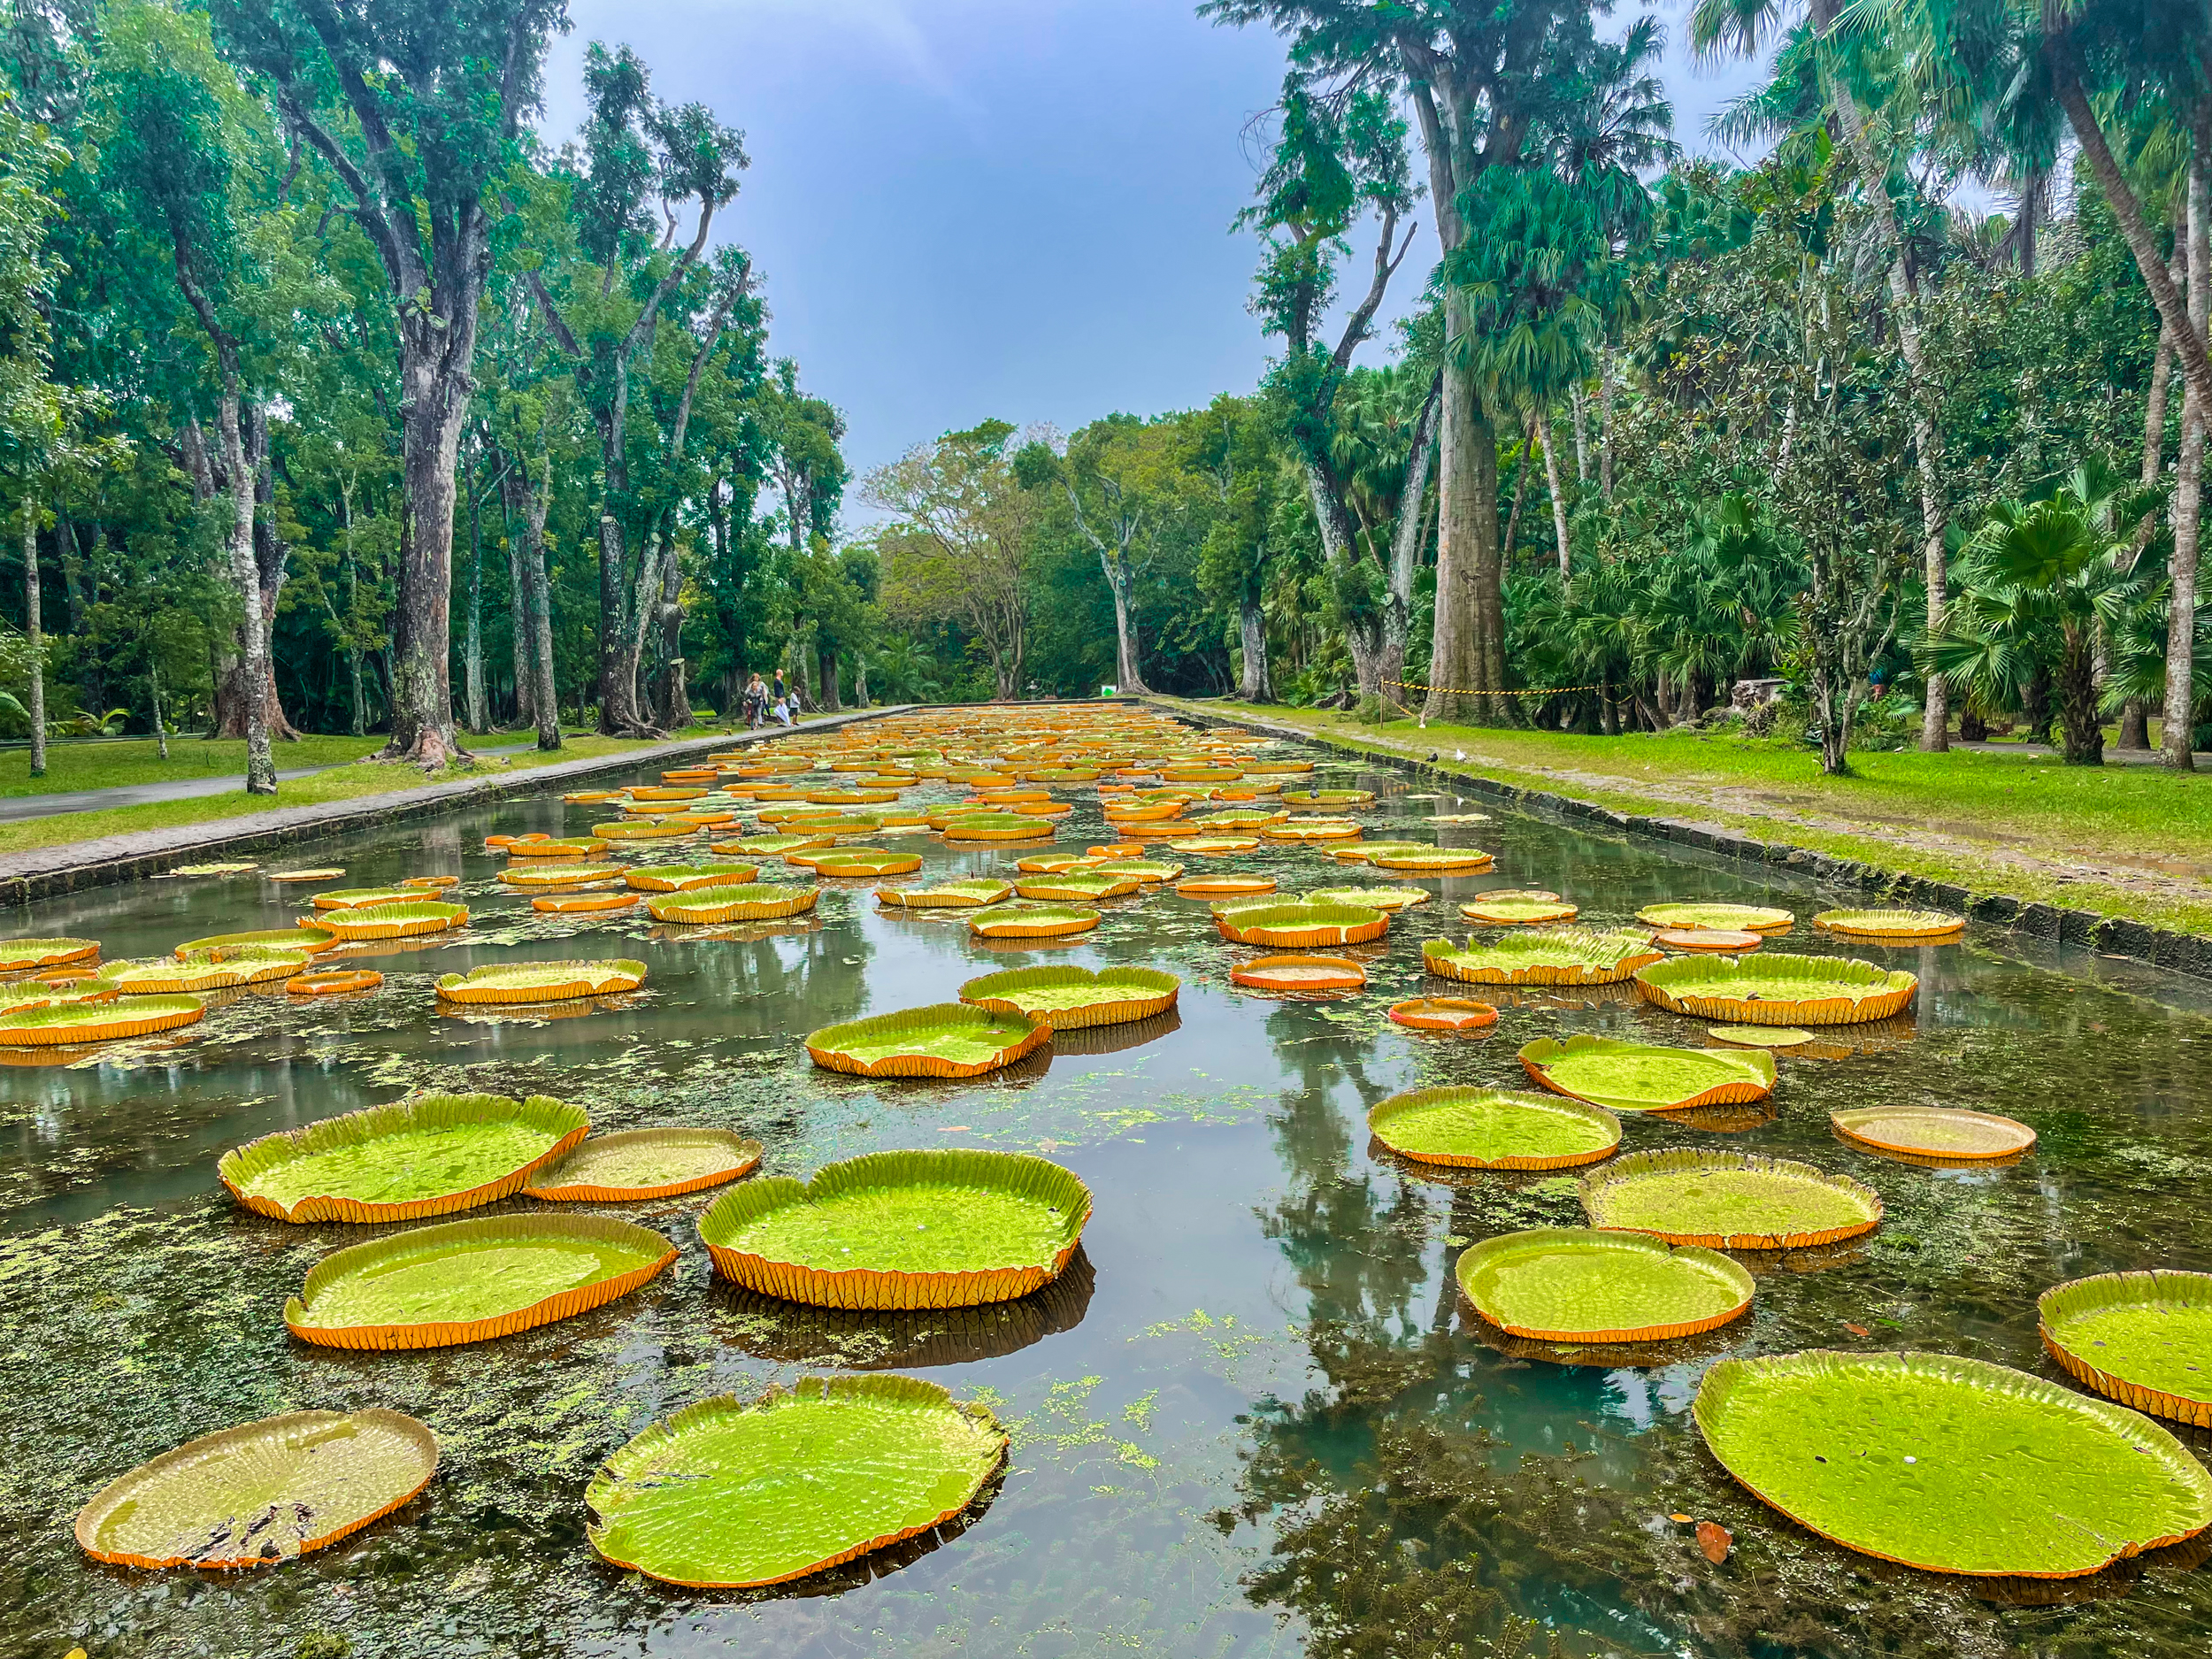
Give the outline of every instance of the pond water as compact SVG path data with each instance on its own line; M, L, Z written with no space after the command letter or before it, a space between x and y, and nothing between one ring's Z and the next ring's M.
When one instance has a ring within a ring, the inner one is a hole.
M450 871L474 919L459 939L380 953L380 994L316 1004L235 994L197 1028L73 1063L0 1066L0 1274L11 1456L0 1510L0 1651L29 1655L1458 1655L1513 1650L1533 1617L1573 1654L2198 1655L2212 1626L2212 1575L2185 1546L2078 1582L1966 1585L1859 1557L1795 1527L1740 1490L1703 1449L1686 1410L1703 1368L1721 1355L1879 1346L1966 1354L2057 1377L2038 1348L2034 1296L2060 1279L2129 1266L2212 1267L2212 987L2144 967L1971 930L1959 945L1895 950L1837 945L1801 922L1786 949L1872 957L1922 976L1917 1012L1783 1059L1774 1118L1732 1131L1628 1118L1624 1150L1713 1143L1804 1158L1878 1187L1887 1219L1857 1244L1760 1259L1754 1313L1647 1369L1514 1356L1479 1334L1450 1272L1462 1247L1502 1231L1580 1221L1571 1179L1422 1175L1370 1148L1365 1110L1394 1091L1449 1081L1525 1087L1515 1051L1532 1038L1594 1032L1696 1044L1700 1025L1641 1005L1623 987L1514 996L1487 1038L1417 1034L1386 1021L1386 1003L1425 990L1419 940L1464 932L1456 903L1487 887L1553 888L1601 925L1663 898L1728 898L1821 909L1811 888L1722 862L1426 794L1400 773L1322 758L1321 780L1383 791L1368 832L1444 812L1493 810L1437 838L1494 851L1494 872L1440 881L1372 948L1368 989L1333 1000L1272 1000L1238 990L1203 902L1150 887L1079 941L1016 950L972 942L960 913L883 914L867 882L833 882L808 923L680 931L637 915L544 917L500 889L487 833L580 830L595 810L528 800L298 850L362 885ZM296 1228L239 1211L214 1179L227 1147L420 1089L464 1088L579 1102L601 1131L671 1122L728 1127L761 1139L772 1174L881 1148L960 1145L1038 1151L1075 1169L1096 1198L1084 1253L1059 1285L1020 1304L947 1316L814 1317L717 1284L692 1223L711 1193L630 1208L683 1253L645 1290L585 1316L491 1343L408 1354L358 1355L293 1342L280 1310L315 1260L374 1228ZM1006 1475L955 1528L785 1591L751 1595L686 1592L606 1568L584 1543L584 1486L607 1453L682 1404L826 1369L899 1369L992 1402L1015 1437ZM184 1440L281 1409L374 1404L411 1412L440 1436L442 1470L424 1498L339 1547L259 1575L147 1574L88 1563L69 1536L74 1511L111 1477ZM818 1025L950 997L975 973L1045 962L1159 965L1184 976L1179 1014L1079 1037L979 1082L873 1082L817 1071L795 1039ZM163 953L187 937L288 924L303 900L255 875L138 883L42 904L12 930L99 938L109 959ZM2039 1147L2016 1166L1967 1173L1916 1168L1847 1148L1828 1129L1832 1109L1901 1102L2000 1110L2036 1128ZM461 1018L435 1010L433 976L494 962L581 956L641 957L643 991L577 1018ZM1266 843L1255 854L1188 864L1273 872L1287 893L1362 879L1314 849ZM906 835L930 874L992 871L1018 855ZM1071 788L1061 847L1106 840L1093 790ZM1715 1567L1673 1513L1721 1521L1736 1549Z

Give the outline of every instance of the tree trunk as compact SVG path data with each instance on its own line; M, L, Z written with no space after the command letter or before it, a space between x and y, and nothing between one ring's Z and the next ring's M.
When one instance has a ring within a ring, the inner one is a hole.
M1391 540L1388 591L1384 611L1382 655L1378 671L1389 695L1406 692L1407 659L1412 617L1411 600L1425 517L1425 504L1430 476L1435 461L1440 404L1440 377L1433 379L1414 431Z
M544 531L552 496L552 472L549 456L544 462L544 476L533 486L523 473L527 492L523 503L526 526L523 566L527 601L527 624L534 644L533 710L537 729L537 747L541 753L558 750L562 746L550 621L549 588L545 559Z
M1567 517L1560 472L1556 463L1554 419L1548 407L1540 417L1541 433L1547 483L1551 497L1551 508L1555 536L1559 572L1563 585L1570 574L1570 542Z
M1609 337L1601 346L1600 357L1600 487L1602 499L1609 505L1614 498L1614 402L1615 352Z
M219 405L219 435L233 510L226 541L231 574L241 601L239 682L247 753L247 793L274 795L276 784L270 735L269 700L263 688L272 687L261 567L255 543L257 470L250 465L242 426L241 400L234 392L226 392Z
M1525 432L1521 452L1517 464L1515 485L1504 532L1502 544L1503 557L1509 562L1517 546L1518 527L1522 515L1529 474L1529 456L1533 439Z
M2170 516L2174 546L2170 561L2170 612L2162 747L2164 764L2177 770L2193 770L2194 702L2193 663L2207 420L2212 406L2200 377L2192 373L2185 377L2178 468ZM2212 311L2212 207L2208 181L2212 162L2212 99L2207 99L2195 127L2195 146L2186 183L2187 311L2177 333L2177 351L2186 363L2192 346L2200 357L2206 346L2208 314Z
M480 736L488 729L488 714L484 683L484 659L482 645L482 567L480 499L472 472L469 483L472 543L472 567L465 650L465 696L468 730Z
M664 560L657 610L663 667L661 695L657 702L659 724L669 732L680 732L691 725L693 715L688 698L687 667L683 654L680 562L677 547L672 541Z
M818 677L821 693L818 706L825 712L839 712L842 710L837 658L834 649L820 648L818 639Z
M1133 615L1133 576L1125 565L1102 553L1101 558L1113 595L1117 636L1117 680L1122 693L1148 693L1150 689L1144 680L1140 669L1140 645L1136 619Z
M511 512L516 493L510 483L502 483L503 521L507 549L510 581L510 629L516 727L526 726L534 721L534 680L528 585L523 566L523 555ZM520 470L521 461L518 455L510 468L511 476Z
M170 757L166 726L164 718L158 664L157 661L149 667L149 686L152 711L152 720L158 757L165 762Z
M2104 746L2099 715L2093 637L2088 628L2066 630L2057 680L2060 720L2063 737L2062 752L2064 764L2070 765L2101 765Z
M23 528L24 592L28 664L28 711L30 728L30 776L43 777L46 772L45 697L37 532L37 511L35 496L26 479L23 504Z
M1273 703L1274 697L1269 669L1265 618L1256 595L1246 594L1239 597L1239 626L1241 657L1239 693L1240 700L1248 703Z
M2032 741L2044 743L2052 742L2054 713L2052 707L2050 675L2045 665L2039 664L2032 667L2023 683L2021 695L2021 712Z
M640 730L634 700L634 664L627 653L626 558L622 528L611 511L603 510L599 520L600 567L599 672L600 714L598 730L603 735L634 735Z
M1576 457L1576 474L1578 485L1587 486L1590 476L1590 464L1586 397L1579 383L1570 386L1570 397Z
M411 762L429 770L470 757L455 733L449 670L451 560L458 446L474 385L468 373L473 354L478 295L443 296L438 316L403 306L401 316L403 403L403 480L405 499L392 630L390 739L380 757Z
M1497 537L1495 434L1482 408L1473 370L1447 362L1443 373L1439 467L1440 527L1431 685L1423 716L1431 721L1490 723L1503 718L1500 702L1487 694L1502 688L1502 552ZM1461 338L1471 326L1464 301L1455 289L1446 298L1448 338Z
M2116 749L2124 751L2143 751L2148 749L2147 706L2144 698L2130 696L2122 704ZM1962 717L1962 728L1965 725Z

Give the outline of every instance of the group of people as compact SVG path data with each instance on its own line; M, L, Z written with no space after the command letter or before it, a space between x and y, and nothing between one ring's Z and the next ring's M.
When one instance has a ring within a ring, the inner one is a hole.
M781 668L774 670L772 687L756 672L750 676L742 695L742 712L749 729L761 729L772 718L782 726L790 726L802 710L802 697L795 684L787 688Z

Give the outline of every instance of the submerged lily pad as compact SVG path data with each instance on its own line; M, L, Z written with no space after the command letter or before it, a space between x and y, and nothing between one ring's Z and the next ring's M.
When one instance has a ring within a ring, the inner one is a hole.
M729 1131L708 1128L665 1127L634 1130L591 1138L534 1171L522 1188L525 1196L549 1202L627 1202L677 1195L736 1180L758 1167L763 1149L760 1142Z
M1907 1106L1889 1106L1832 1111L1831 1125L1841 1137L1879 1152L1939 1161L1973 1161L2016 1157L2034 1146L2037 1138L2034 1130L2011 1118L1965 1110Z
M486 965L462 974L444 974L436 984L440 999L464 1005L506 1005L565 1001L636 991L646 976L645 964L632 959L601 961L541 962Z
M438 1467L438 1441L425 1425L396 1411L374 1408L355 1411L305 1410L265 1418L188 1441L111 1481L79 1512L73 1530L80 1547L97 1560L144 1569L180 1567L228 1571L279 1563L337 1542L402 1507L426 1486Z
M2039 1330L2046 1349L2069 1373L2096 1392L2132 1408L2204 1428L2212 1426L2212 1274L2169 1269L2096 1275L2055 1286L2039 1298Z
M1455 949L1448 940L1428 940L1422 944L1425 966L1432 974L1469 982L1487 984L1601 985L1626 981L1638 969L1659 962L1663 956L1640 934L1623 933L1602 933L1578 928L1538 928L1508 933L1492 941L1468 941L1463 949Z
M719 1274L743 1287L791 1301L848 1308L958 1307L1023 1296L1056 1278L1074 1255L1092 1206L1089 1191L1071 1171L1033 1156L971 1149L881 1152L826 1165L805 1184L785 1177L756 1181L721 1195L702 1217L698 1228Z
M2114 1561L2194 1536L2212 1523L2212 1476L2166 1431L2139 1414L2001 1365L1945 1355L1814 1352L1720 1362L1704 1376L1693 1410L1712 1454L1755 1495L1814 1531L1858 1552L1933 1571L1987 1576L2075 1577L2097 1571Z
M898 1011L818 1029L803 1040L815 1064L826 1069L871 1077L969 1078L1000 1069L1027 1056L1051 1039L1051 1025L1022 1013L1002 1013L953 1002Z
M1532 1079L1547 1087L1620 1112L1663 1111L1762 1100L1773 1090L1777 1073L1773 1058L1763 1052L1674 1048L1580 1033L1564 1041L1540 1038L1522 1048L1518 1056Z
M1539 1228L1488 1238L1461 1253L1455 1267L1457 1282L1481 1318L1513 1337L1561 1342L1660 1342L1711 1331L1747 1313L1755 1294L1753 1278L1740 1264L1709 1248L1671 1244L1640 1233L1587 1229Z
M618 1298L647 1283L675 1259L678 1251L659 1233L610 1216L541 1213L470 1218L411 1229L334 1252L309 1272L301 1293L285 1307L286 1323L296 1336L316 1345L367 1350L421 1349L488 1340L565 1318Z
M1861 961L1763 952L1749 961L1724 956L1673 958L1640 968L1633 976L1640 997L1671 1011L1735 1024L1817 1026L1888 1018L1909 1006L1919 984L1915 975Z
M1795 918L1791 911L1778 908L1717 902L1662 902L1638 910L1637 920L1659 928L1697 928L1747 931L1766 934L1790 931Z
M520 1101L490 1094L426 1095L336 1117L304 1128L272 1134L227 1152L218 1163L219 1178L242 1205L257 1213L296 1223L335 1220L370 1222L419 1218L488 1204L518 1191L535 1167L582 1141L589 1125L581 1110L542 1095Z
M928 1531L965 1510L1004 1458L1007 1437L986 1406L958 1403L939 1386L896 1375L804 1379L749 1404L726 1395L696 1403L649 1428L616 1452L588 1488L588 1541L603 1560L657 1579L697 1587L750 1588L796 1580Z
M1177 975L1149 969L1120 966L1094 970L1075 966L1046 966L988 974L965 982L959 989L960 1001L994 1012L1024 1014L1056 1030L1130 1022L1161 1014L1176 1004L1180 981Z
M1398 1094L1378 1103L1368 1115L1371 1132L1386 1148L1419 1162L1475 1169L1544 1170L1576 1167L1610 1156L1621 1140L1621 1125L1611 1113L1586 1102L1548 1095L1470 1087L1445 1087Z
M1582 1179L1581 1204L1592 1225L1650 1233L1673 1243L1747 1249L1802 1248L1838 1242L1870 1232L1882 1220L1883 1204L1876 1191L1847 1176L1828 1174L1809 1164L1736 1152L1679 1149L1632 1154Z
M1717 1025L1706 1028L1708 1037L1727 1044L1769 1049L1788 1049L1801 1047L1817 1041L1813 1033L1789 1026L1736 1026Z

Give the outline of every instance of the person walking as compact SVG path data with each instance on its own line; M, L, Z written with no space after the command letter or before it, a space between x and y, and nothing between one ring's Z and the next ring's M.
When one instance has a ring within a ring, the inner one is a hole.
M743 710L749 728L757 730L765 725L768 699L766 688L757 671L750 675L743 695Z
M787 691L785 677L781 666L778 665L773 671L772 700L775 704L784 704L787 701Z

